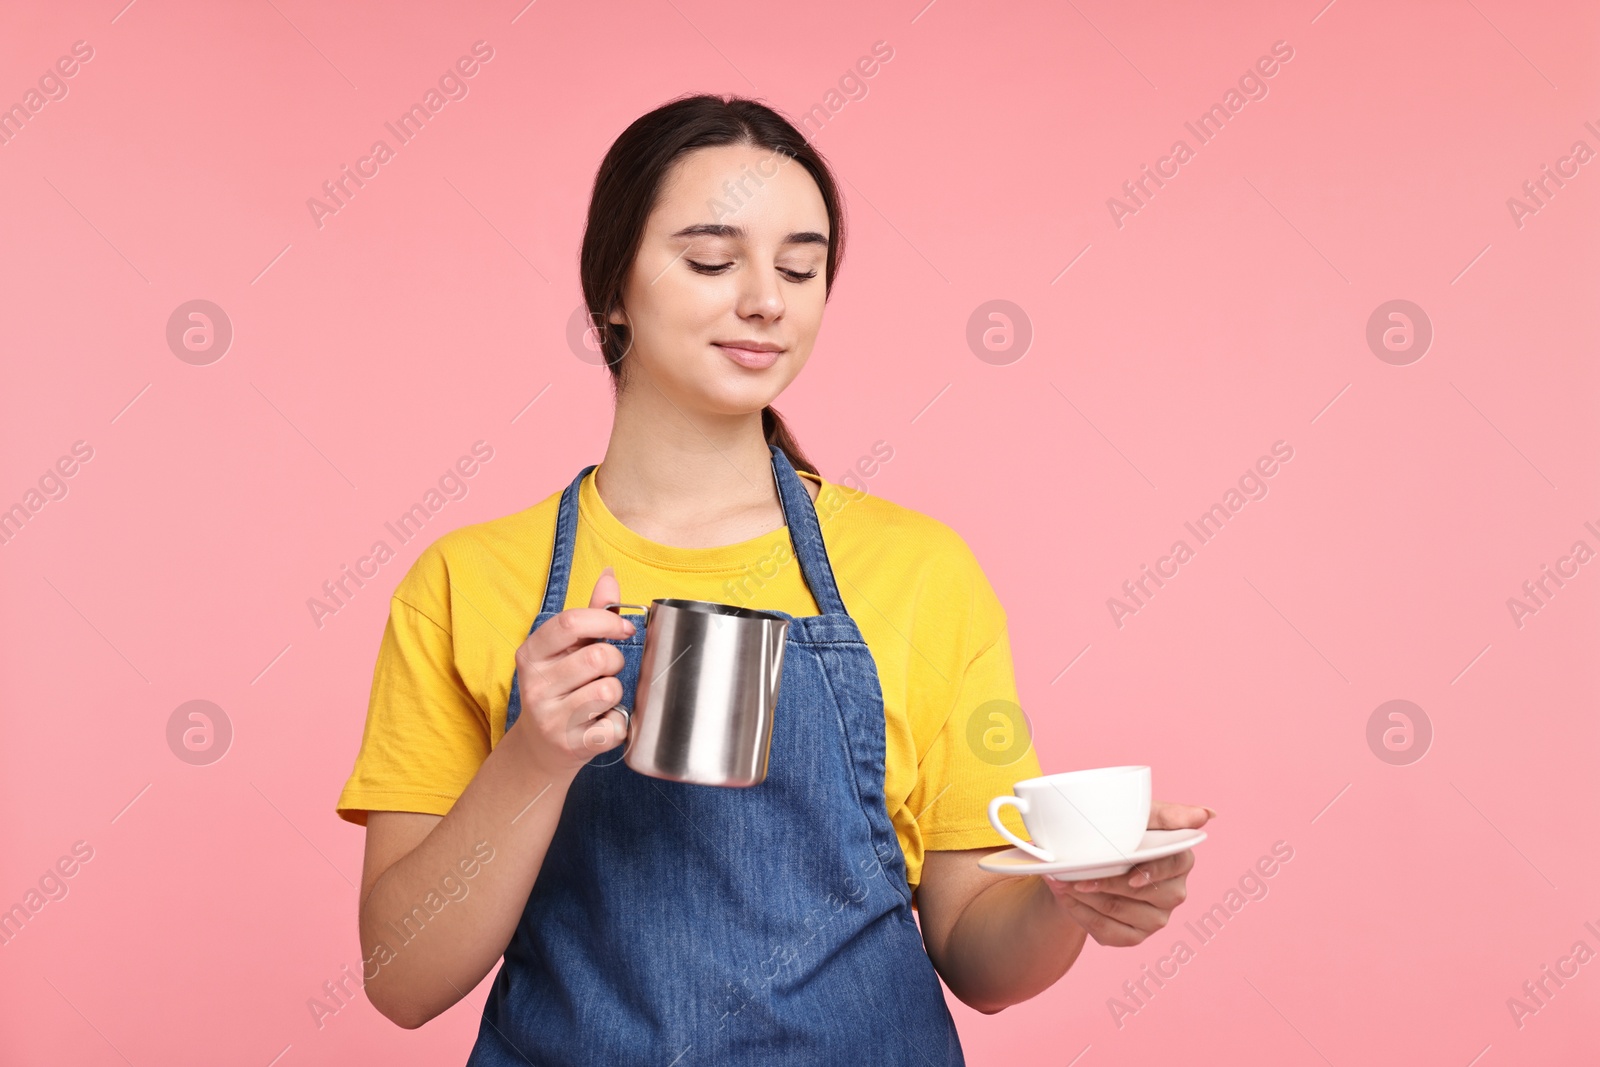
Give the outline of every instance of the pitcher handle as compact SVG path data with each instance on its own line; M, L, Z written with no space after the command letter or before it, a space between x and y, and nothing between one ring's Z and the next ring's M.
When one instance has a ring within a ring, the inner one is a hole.
M620 703L607 710L616 710L622 713L625 721L624 726L624 736L631 735L632 710ZM612 602L602 605L605 610L631 607L639 609L640 613L648 614L650 606L623 602ZM615 613L621 615L620 610Z

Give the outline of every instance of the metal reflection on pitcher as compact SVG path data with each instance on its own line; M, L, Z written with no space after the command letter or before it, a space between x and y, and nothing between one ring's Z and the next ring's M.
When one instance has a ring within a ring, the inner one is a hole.
M685 783L737 787L757 785L766 777L789 619L785 615L708 601L657 597L650 605L608 603L605 609L635 608L645 612L643 650L633 708L619 707L629 722L623 762L641 774Z

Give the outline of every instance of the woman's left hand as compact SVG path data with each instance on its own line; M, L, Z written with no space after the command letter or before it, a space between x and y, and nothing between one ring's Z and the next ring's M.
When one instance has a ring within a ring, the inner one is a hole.
M1193 849L1133 866L1129 872L1091 882L1064 882L1045 876L1045 881L1066 913L1100 944L1121 947L1134 946L1168 923L1172 911L1186 899L1186 876L1195 863ZM1154 801L1151 808L1148 829L1180 829L1201 827L1217 814L1209 808Z

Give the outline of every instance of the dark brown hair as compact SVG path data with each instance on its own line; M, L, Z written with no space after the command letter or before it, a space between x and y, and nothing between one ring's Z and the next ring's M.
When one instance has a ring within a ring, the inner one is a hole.
M825 300L831 289L843 252L844 216L838 188L825 161L795 126L773 109L747 98L701 94L680 97L638 118L612 143L595 176L580 256L580 274L584 298L612 379L614 396L621 388L623 358L633 343L629 326L609 323L608 314L621 304L624 284L640 247L648 218L659 198L662 183L672 164L682 155L702 147L748 145L780 153L806 167L820 191L829 220L829 242L825 272ZM761 413L766 442L781 449L796 469L819 473L794 439L777 410L769 405Z

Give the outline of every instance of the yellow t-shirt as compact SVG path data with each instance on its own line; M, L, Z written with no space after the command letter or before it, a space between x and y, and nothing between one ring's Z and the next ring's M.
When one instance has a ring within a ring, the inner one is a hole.
M886 805L906 860L910 886L918 887L924 852L1006 845L986 819L988 800L1011 791L1013 782L1043 773L1029 739L1008 733L1007 717L988 702L1018 702L1005 613L970 548L950 526L876 496L799 472L822 486L815 506L841 597L863 634L879 673L886 715ZM504 732L515 651L526 636L544 596L560 496L559 490L527 510L446 533L424 550L396 589L376 662L365 730L353 771L336 805L339 816L364 825L367 810L389 810L446 814ZM711 600L802 616L820 614L793 553L787 527L737 544L707 548L668 547L641 538L612 515L596 491L592 472L581 483L572 573L564 608L586 606L603 567L613 566L625 602L643 605L658 597ZM1010 830L1027 838L1019 816L1008 806L1003 817Z

